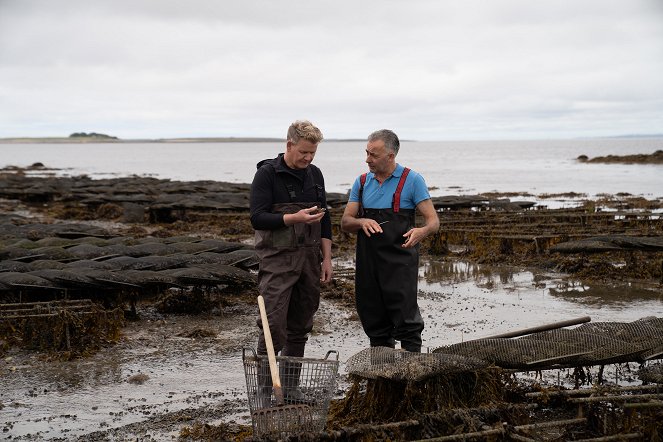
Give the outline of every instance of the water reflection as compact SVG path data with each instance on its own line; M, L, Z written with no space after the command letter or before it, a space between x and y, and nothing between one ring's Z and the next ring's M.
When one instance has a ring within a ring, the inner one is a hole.
M107 357L101 362L93 360L78 360L56 364L45 362L36 362L40 366L35 370L17 370L15 383L29 389L32 385L38 385L45 391L62 391L106 385L110 382L119 382L122 378L122 362L112 357Z
M557 281L555 287L550 287L549 291L551 296L589 305L596 304L629 304L635 301L663 301L663 290L659 287L643 284L627 283L604 285L599 283L591 284L579 281L567 280Z
M441 261L429 260L422 266L425 282L429 284L440 283L459 283L471 280L479 282L483 280L491 280L495 277L492 270L481 265L463 261ZM508 279L508 271L504 275L500 275L500 279L504 276Z
M431 260L424 263L420 272L420 285L432 290L436 286L440 286L464 283L471 281L475 283L477 287L491 289L524 283L531 283L537 286L545 277L538 275L534 275L530 272L506 266L490 266L463 261L441 261Z
M419 288L425 291L442 291L462 285L471 284L481 289L489 290L495 295L517 293L519 297L534 291L545 296L550 295L550 302L557 301L586 305L623 307L627 304L634 308L636 303L652 304L658 309L663 308L663 288L659 283L631 282L603 283L599 281L585 281L574 279L562 274L535 270L531 271L509 266L491 266L463 261L451 260L440 261L431 259L424 262L420 270Z

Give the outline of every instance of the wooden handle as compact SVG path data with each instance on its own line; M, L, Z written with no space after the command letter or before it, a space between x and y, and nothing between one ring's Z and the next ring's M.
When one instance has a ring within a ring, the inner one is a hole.
M267 351L274 393L278 405L284 405L284 399L278 370L276 360L271 334L268 321L263 297L259 294L258 301L262 325Z
M508 338L522 336L529 334L552 330L572 325L575 325L583 323L590 322L591 318L588 316L552 323L514 331L490 336L481 339Z

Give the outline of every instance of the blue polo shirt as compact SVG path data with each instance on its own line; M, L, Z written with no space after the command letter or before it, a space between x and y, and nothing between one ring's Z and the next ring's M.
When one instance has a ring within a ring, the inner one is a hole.
M404 169L400 164L397 164L395 169L391 176L386 179L381 185L375 178L373 173L368 172L363 192L363 207L369 209L378 209L391 208L393 195L395 192ZM414 209L418 203L431 198L423 177L411 169L407 176L401 193L400 208L405 209ZM360 181L360 176L353 183L348 202L358 202L359 197Z

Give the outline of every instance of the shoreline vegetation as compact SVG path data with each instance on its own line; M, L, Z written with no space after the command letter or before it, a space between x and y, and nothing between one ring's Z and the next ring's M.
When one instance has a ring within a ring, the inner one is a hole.
M643 154L621 155L622 156L614 155L600 156L592 158L591 159L585 155L578 156L577 160L581 162L594 163L604 163L611 164L609 163L632 164L663 164L663 150L658 150L651 154Z

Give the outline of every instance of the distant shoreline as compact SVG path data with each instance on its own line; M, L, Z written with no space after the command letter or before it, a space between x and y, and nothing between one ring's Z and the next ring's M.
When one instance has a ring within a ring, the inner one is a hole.
M99 137L17 137L13 138L0 138L0 143L9 144L43 144L82 143L80 144L91 143L125 144L128 143L193 143L214 142L218 143L241 142L274 142L285 141L284 139L274 138L240 137L191 138L174 138L152 139L118 139Z
M658 150L651 154L614 155L600 156L591 159L584 155L579 156L577 160L581 162L594 163L605 163L610 164L614 163L627 164L663 164L663 150Z
M78 136L74 137L10 137L0 138L0 144L96 144L100 143L109 144L165 143L163 144L189 143L259 143L264 142L275 143L282 143L286 141L284 138L268 137L190 137L142 139L120 139L115 137L103 136ZM644 139L653 139L663 138L663 134L644 134L640 135L627 135L573 138L567 140L604 139L623 139L625 140L639 138ZM324 141L331 142L366 142L366 138L325 138ZM407 139L401 139L401 142L416 142L423 140ZM488 140L473 140L470 139L461 141L490 141ZM457 140L445 140L448 141L459 141ZM505 141L500 139L495 141Z
M286 140L282 138L239 137L187 138L138 139L116 139L99 137L16 137L14 138L0 138L0 144L72 144L76 143L83 144L101 143L108 144L154 143L226 143L249 142L285 142ZM365 139L325 139L325 141L344 142L348 142L365 141Z

